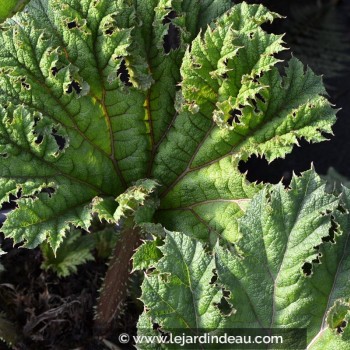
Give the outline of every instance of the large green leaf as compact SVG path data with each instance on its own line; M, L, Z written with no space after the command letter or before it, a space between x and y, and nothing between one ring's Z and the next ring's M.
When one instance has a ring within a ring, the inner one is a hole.
M293 57L282 75L275 66L279 61L274 55L284 49L281 36L266 34L259 25L278 16L261 6L249 6L243 3L234 7L202 35L197 37L187 51L182 66L182 104L179 108L178 115L156 157L153 174L164 184L158 218L167 228L177 231L189 232L201 239L224 237L233 243L238 237L236 219L242 215L242 210L257 188L254 184L249 184L238 170L238 161L247 159L252 154L263 155L270 161L278 157L284 157L302 137L313 143L323 140L323 132L331 133L330 127L334 120L334 112L324 96L325 92L320 79Z
M91 212L90 203L95 196L116 197L135 181L146 176L149 171L152 155L155 151L151 133L161 134L173 116L173 100L177 83L180 79L179 69L185 46L185 40L179 49L165 56L162 44L163 38L159 31L166 35L168 27L163 22L167 9L173 6L171 1L132 2L128 1L57 1L33 0L24 12L5 23L0 36L1 50L0 54L1 150L1 202L6 201L10 193L15 195L21 189L21 197L18 209L9 215L2 231L17 241L25 240L28 247L33 247L47 238L56 250L69 223L88 229ZM176 4L184 31L194 37L205 24L228 8L229 2L206 1L202 3L183 1ZM197 12L200 20L185 15L188 8ZM121 66L127 69L130 83L121 77ZM164 102L164 85L171 86ZM200 14L206 13L205 20Z
M58 248L70 224L88 229L93 211L109 221L119 219L123 210L116 202L131 194L137 181L151 177L158 185L159 201L154 199L154 210L148 209L136 218L142 222L159 207L153 220L174 231L182 231L213 244L220 236L231 242L238 241L237 221L252 196L260 187L247 181L237 168L238 162L254 154L264 155L270 161L278 157L284 157L302 137L314 143L324 139L323 132L330 133L336 114L326 99L322 81L296 59L292 58L282 74L276 67L278 53L284 49L282 36L265 33L261 25L279 17L262 6L242 4L230 8L232 1L206 0L139 0L82 0L32 0L24 12L4 22L0 35L0 189L0 202L7 201L10 194L19 196L18 208L9 214L2 231L17 242L23 241L27 247L34 247L47 239L54 250ZM159 227L150 225L148 229L156 231Z
M286 189L280 184L261 191L253 198L244 215L239 221L242 238L231 250L217 245L215 249L215 257L204 252L202 244L186 235L178 233L166 234L165 246L161 248L164 255L154 270L145 277L142 299L147 307L143 317L160 326L163 331L171 331L180 327L188 330L188 334L197 334L198 329L207 327L213 330L220 328L232 329L253 328L265 329L278 328L307 328L307 344L312 349L348 349L350 343L348 322L350 313L349 304L350 277L349 214L339 210L339 198L325 192L325 183L312 171L308 171L299 178L294 177L290 188ZM345 205L349 210L350 190L346 189L343 195ZM221 298L226 299L226 311L222 310ZM213 285L214 267L217 279ZM213 321L204 323L209 318Z
M169 329L184 328L194 329L201 328L217 328L221 321L221 315L219 309L214 305L220 302L221 298L221 293L214 285L210 283L213 276L213 270L215 266L213 258L208 255L202 247L185 235L177 233L167 232L165 241L165 245L160 248L164 256L156 265L157 271L149 275L146 275L143 284L143 291L142 300L149 309L148 316L153 318L154 322L158 322L165 330Z

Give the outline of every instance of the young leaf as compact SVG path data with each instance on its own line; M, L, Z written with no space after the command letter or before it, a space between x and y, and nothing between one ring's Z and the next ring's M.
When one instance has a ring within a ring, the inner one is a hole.
M81 231L79 230L71 230L67 235L61 246L57 250L55 254L51 247L47 242L42 243L41 248L44 260L41 267L46 270L52 270L60 277L66 277L77 272L77 267L85 263L90 260L94 260L92 253L94 246L94 241L92 236L82 236Z

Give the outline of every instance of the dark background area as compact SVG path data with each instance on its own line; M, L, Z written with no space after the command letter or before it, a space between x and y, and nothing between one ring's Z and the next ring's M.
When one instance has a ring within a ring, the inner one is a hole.
M301 140L300 147L295 147L292 153L287 155L285 159L277 159L270 164L264 159L253 157L246 163L240 164L240 169L244 171L248 170L248 179L277 183L283 177L287 184L290 179L293 171L297 173L310 169L312 162L319 174L326 174L330 167L334 167L338 173L350 178L350 161L349 157L350 145L350 0L335 1L327 0L269 0L265 1L246 1L250 3L260 3L288 18L277 20L270 26L272 31L276 33L286 33L285 42L292 49L284 54L290 56L291 52L305 64L309 65L317 74L324 75L324 79L331 101L337 108L341 108L337 115L337 122L333 128L334 136L327 135L330 141L317 144L310 144Z

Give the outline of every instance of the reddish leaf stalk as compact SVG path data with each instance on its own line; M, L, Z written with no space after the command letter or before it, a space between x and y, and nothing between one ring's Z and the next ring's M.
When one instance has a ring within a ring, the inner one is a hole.
M95 322L94 328L97 335L102 335L107 333L110 329L112 321L120 310L121 306L127 295L129 276L132 267L131 260L135 249L141 244L140 230L129 225L127 225L122 231L121 236L117 243L111 259L109 265L101 291L97 306Z

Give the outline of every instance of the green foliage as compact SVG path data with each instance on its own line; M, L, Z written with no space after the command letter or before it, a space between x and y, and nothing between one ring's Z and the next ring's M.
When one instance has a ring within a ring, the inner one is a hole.
M22 9L29 0L0 0L0 22L4 21L7 18L11 16Z
M157 264L154 271L145 276L142 299L147 307L143 316L156 323L165 331L174 328L187 328L194 334L201 328L209 328L214 331L218 328L307 328L309 348L346 349L349 343L347 322L350 314L348 298L350 258L349 249L349 214L338 211L340 198L325 192L325 183L312 171L308 171L299 178L294 177L290 189L284 189L282 184L263 189L253 198L244 215L239 221L242 238L232 250L216 245L213 256L205 252L201 243L179 233L167 233L165 244L161 249L164 256ZM342 205L349 209L350 190L344 189ZM221 312L220 300L226 300L232 312ZM345 332L339 334L341 325ZM212 282L215 275L216 283Z
M73 273L77 273L77 267L90 260L94 260L92 253L94 246L94 239L90 236L82 235L80 230L75 229L70 231L65 239L55 253L47 242L42 242L41 249L43 256L43 262L41 267L46 270L52 270L60 277L66 277Z
M331 166L328 170L326 175L322 176L325 181L326 179L327 183L327 188L328 192L334 192L339 194L342 192L342 188L343 186L350 187L350 181L344 176L340 174L332 167Z
M116 227L107 227L105 228L97 231L93 231L94 233L93 234L94 244L97 254L98 257L103 259L107 259L111 255L113 247L114 248L119 237L119 232L114 228Z
M118 219L122 210L114 200L139 180L148 177L154 178L159 186L159 209L154 216L168 229L188 232L200 239L213 242L220 236L231 242L238 240L237 221L249 199L259 188L248 183L237 169L238 160L246 159L252 154L263 154L270 161L291 151L300 137L315 142L324 140L322 132L330 132L336 114L324 96L322 81L293 57L282 76L275 66L279 61L274 55L284 49L281 36L266 33L259 25L279 17L262 6L242 4L234 7L207 28L208 23L226 10L230 2L156 1L146 2L117 1L33 0L23 13L6 22L0 36L1 51L0 58L1 119L0 123L1 163L1 202L7 201L9 195L22 190L17 209L10 213L2 229L5 235L31 248L47 240L55 252L62 242L67 228L71 225L89 229L92 213L96 211L105 219L108 212L119 213L113 220ZM171 9L178 15L170 23L178 30L180 45L166 53L162 42L171 29L169 23L163 24ZM176 93L176 85L181 81L181 92Z
M133 269L136 270L148 269L154 267L157 262L161 259L162 253L158 246L162 244L159 239L150 241L146 241L138 248L133 256Z
M192 329L201 328L216 328L220 325L221 317L220 311L216 306L220 301L222 295L220 290L210 283L213 276L213 270L215 267L214 259L206 253L201 244L195 242L185 235L175 233L167 232L165 243L161 250L164 256L156 265L156 272L146 275L143 284L143 294L141 299L149 310L148 316L151 317L153 322L158 322L163 329L188 328Z
M322 79L294 57L285 64L277 57L285 48L282 36L267 33L260 26L281 17L260 5L239 4L232 7L230 0L99 0L32 0L25 11L6 21L0 33L0 204L8 201L9 195L19 195L18 207L9 214L2 228L5 235L29 248L42 244L45 258L44 267L55 269L62 277L75 270L77 265L91 258L90 250L94 243L90 236L81 236L71 227L80 227L88 231L94 216L113 225L127 223L128 230L138 238L133 226L139 226L147 238L134 256L134 268L146 270L142 299L148 308L140 321L143 325L157 322L164 328L181 327L192 328L305 326L309 331L309 343L323 327L327 309L334 325L347 316L344 312L347 298L339 284L346 285L347 243L347 215L336 212L336 219L343 231L334 230L331 215L339 205L339 199L325 192L323 182L311 171L294 181L288 192L281 185L270 188L248 182L238 169L238 163L254 154L266 157L269 162L286 156L302 137L310 142L324 141L335 120L335 111L327 99ZM222 300L237 311L227 313L220 309ZM323 242L330 229L337 244ZM104 295L102 310L111 309L108 295ZM313 268L309 277L301 270L309 265ZM125 245L134 249L135 245L123 237ZM113 280L105 284L113 291ZM319 258L327 264L315 264ZM118 276L117 268L110 276ZM126 278L119 276L122 285Z

